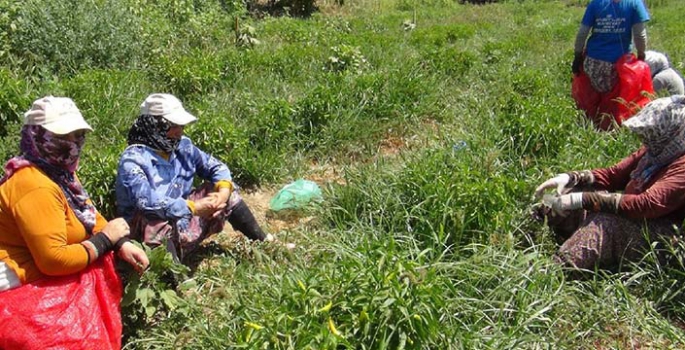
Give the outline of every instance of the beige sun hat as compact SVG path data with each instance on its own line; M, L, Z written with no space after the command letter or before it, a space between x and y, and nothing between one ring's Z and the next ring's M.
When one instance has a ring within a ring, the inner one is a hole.
M148 96L140 106L140 114L145 115L162 116L167 120L174 124L183 126L195 122L197 118L185 110L180 100L171 94L155 93Z
M38 125L55 134L61 135L65 135L78 130L85 130L92 131L92 127L87 123L71 98L62 97L47 96L36 100L32 104L31 109L24 114L24 125Z

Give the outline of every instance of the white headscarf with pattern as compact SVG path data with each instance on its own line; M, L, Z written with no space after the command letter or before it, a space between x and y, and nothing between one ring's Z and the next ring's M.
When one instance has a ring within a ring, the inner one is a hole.
M646 149L646 153L639 162L637 167L631 174L632 179L638 181L638 188L645 184L653 174L676 159L685 154L685 95L675 95L670 97L658 98L647 105L636 115L622 123L639 136Z
M659 52L649 50L645 52L645 61L650 68L652 78L653 77L660 72L670 67L667 56Z

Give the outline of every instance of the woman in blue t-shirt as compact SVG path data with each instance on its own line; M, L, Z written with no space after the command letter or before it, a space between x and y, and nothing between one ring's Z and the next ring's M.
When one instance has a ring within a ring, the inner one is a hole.
M634 41L638 59L644 60L645 54L647 37L645 24L650 18L642 0L592 0L587 7L576 37L574 50L575 54L571 70L575 74L579 74L582 66L584 71L588 76L593 87L597 92L604 93L611 91L618 80L618 75L614 65L619 58L632 51L631 40Z

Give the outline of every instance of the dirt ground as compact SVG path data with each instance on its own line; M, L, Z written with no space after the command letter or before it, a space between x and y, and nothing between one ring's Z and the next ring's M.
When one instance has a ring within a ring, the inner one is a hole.
M299 225L299 221L292 218L270 215L269 202L275 196L279 189L273 188L261 188L256 190L247 192L241 192L242 198L250 208L258 222L268 232L276 235L281 231L294 228ZM226 225L224 231L227 235L240 237L242 235L238 232L233 230L230 225Z
M285 184L280 187L265 187L240 193L262 227L268 232L278 237L279 232L295 229L309 222L313 218L294 215L284 215L270 211L269 202ZM406 137L398 136L390 130L379 144L376 158L390 158L398 156L402 151L419 145L426 140L416 135ZM305 179L315 182L322 188L331 183L345 184L341 167L329 164L322 164L312 161ZM229 241L244 239L240 233L234 230L227 224L224 230ZM437 124L432 122L426 122L424 126L433 132L427 134L433 134L437 128Z

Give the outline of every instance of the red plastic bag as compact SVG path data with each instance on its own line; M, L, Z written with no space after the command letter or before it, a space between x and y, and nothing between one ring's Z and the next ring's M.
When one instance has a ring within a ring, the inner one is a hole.
M109 253L81 272L73 275L58 277L47 277L33 283L0 293L0 348L5 350L52 349L76 350L83 349L120 349L122 329L120 307L122 292L121 282L114 268L113 255Z
M601 94L594 90L588 77L581 68L581 73L574 76L572 82L572 97L575 101L578 109L583 110L588 118L593 119L596 114L602 97Z
M615 64L618 75L618 82L611 91L603 94L596 92L592 87L589 79L584 72L574 76L572 84L572 96L576 102L577 107L585 112L586 116L593 121L596 127L601 130L611 130L615 126L619 126L650 101L649 95L654 93L649 67L646 62L638 60L632 52L621 57Z

